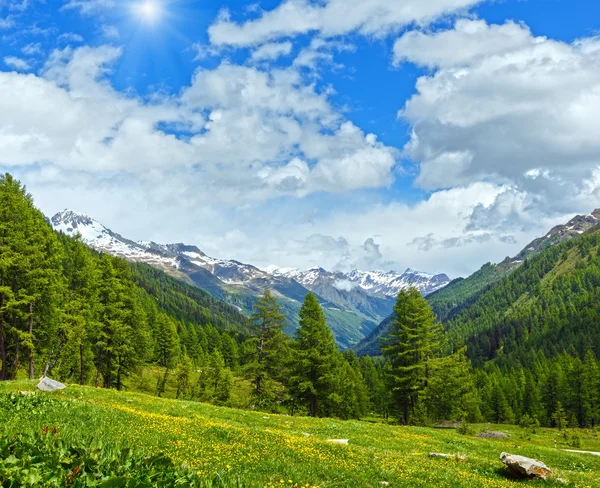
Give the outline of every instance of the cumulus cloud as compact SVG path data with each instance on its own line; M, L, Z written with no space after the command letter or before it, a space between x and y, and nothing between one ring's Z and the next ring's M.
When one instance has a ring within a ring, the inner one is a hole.
M29 63L24 59L13 56L4 57L4 62L8 67L13 69L17 71L26 71L30 69Z
M43 53L43 49L42 48L41 43L29 43L21 48L21 52L26 55L31 56L39 55Z
M352 282L348 280L337 280L333 282L333 287L341 291L350 292L358 286L358 283Z
M71 33L67 32L68 33L63 33L59 35L58 40L67 43L81 43L85 40L84 39L81 35L75 33Z
M489 25L480 20L459 20L452 29L439 32L407 32L395 43L395 62L409 62L430 67L434 72L417 80L417 93L407 101L399 116L412 126L411 140L405 147L405 154L419 164L418 185L430 191L485 180L508 186L491 205L481 205L473 215L470 229L500 229L528 225L545 216L589 210L600 203L597 174L600 163L600 140L597 136L600 122L600 38L594 37L579 40L570 44L532 35L525 25L508 22L502 25Z
M228 12L223 10L218 20L209 28L210 41L216 45L225 45L241 47L259 44L276 39L317 32L325 37L337 36L355 32L371 36L382 36L410 24L425 24L443 16L467 9L480 2L480 0L394 0L327 0L317 3L306 0L286 0L273 10L262 12L257 18L239 23L232 21Z
M6 17L0 17L0 30L10 29L11 28L15 26L15 22L13 17L12 16L8 16Z
M392 182L398 151L379 142L374 135L365 133L333 108L326 91L321 92L292 69L265 71L252 67L223 63L213 70L198 69L189 85L176 96L155 95L149 100L116 91L107 80L115 61L121 56L122 50L113 46L85 47L75 49L70 47L53 51L39 76L0 72L0 126L0 166L32 175L32 171L44 172L48 180L61 187L67 179L89 187L97 187L103 180L119 186L125 180L133 182L149 201L190 206L211 203L234 205L276 198L286 195L305 196L318 191L336 192L384 186Z
M279 43L277 42L263 44L252 52L251 57L252 61L264 61L262 60L274 61L282 56L286 56L290 54L292 50L292 43L288 41Z
M343 65L334 62L334 52L352 52L356 50L355 45L339 41L329 41L319 37L312 39L308 47L302 49L292 64L297 67L308 68L314 70L323 65L330 65L337 69L343 68Z

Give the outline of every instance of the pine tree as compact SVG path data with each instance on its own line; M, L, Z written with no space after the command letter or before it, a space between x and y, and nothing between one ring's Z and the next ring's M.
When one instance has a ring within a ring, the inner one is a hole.
M310 415L315 417L321 414L320 404L325 401L332 391L333 379L333 373L339 353L332 333L327 326L326 319L318 300L314 294L308 293L299 314L299 322L300 326L297 332L297 339L293 347L292 375L290 379L292 390L296 396L307 404Z
M567 414L563 407L562 403L558 402L556 406L556 410L553 412L552 417L555 426L561 431L566 426L567 422Z
M395 316L390 328L387 338L382 341L382 352L389 361L394 393L398 409L401 413L403 423L409 423L411 414L415 411L420 393L426 386L430 371L431 362L440 351L442 338L441 331L441 326L437 323L432 310L419 291L414 288L399 291L394 310Z
M190 387L190 381L193 370L192 362L189 356L185 355L180 362L177 367L175 374L176 379L177 383L177 388L176 397L177 399L181 397L186 398Z
M285 316L281 313L279 305L269 290L265 290L264 294L254 306L254 312L251 318L254 337L248 341L249 353L245 367L246 372L254 384L254 393L259 404L265 405L272 401L273 388L270 384L265 393L265 382L279 379L282 375L284 363L286 359L286 345L287 339L283 331L285 323Z
M467 420L473 422L477 421L481 416L479 408L479 400L476 390L471 366L466 356L466 347L454 354L433 362L428 383L422 394L422 399L429 417L432 421L451 420Z
M597 423L600 416L600 369L595 356L592 350L588 350L585 356L582 373L582 408L583 412L582 424L586 426L590 426L594 427Z
M0 380L13 379L16 375L23 358L28 358L28 377L33 378L35 374L35 359L37 354L48 347L49 338L54 337L59 321L58 298L60 294L60 248L56 236L46 223L42 214L34 207L32 198L21 184L6 173L0 180Z

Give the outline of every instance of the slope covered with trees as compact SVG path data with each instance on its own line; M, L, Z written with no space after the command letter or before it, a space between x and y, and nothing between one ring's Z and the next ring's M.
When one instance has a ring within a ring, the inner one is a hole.
M244 406L307 412L320 416L359 417L367 413L368 402L361 368L374 366L370 360L359 362L354 355L343 355L336 346L319 301L310 292L300 312L301 324L319 323L319 340L312 336L317 331L301 325L296 341L283 333L285 318L280 307L268 290L260 299L250 320L231 306L212 297L206 292L177 280L154 268L93 251L77 239L54 232L22 185L9 175L0 177L0 380L13 380L21 371L31 378L49 374L63 381L121 390L136 383L148 368L157 371L154 392L160 396L175 382L177 397L230 404L233 392L249 398ZM306 369L306 359L315 360L321 360L317 377ZM327 339L327 355L320 347L322 337ZM319 408L313 407L312 397L319 397Z
M308 292L299 311L300 326L293 336L284 333L285 313L269 289L256 303L250 320L232 307L153 268L95 252L76 239L54 232L20 183L5 174L0 180L0 380L10 380L21 374L33 378L46 374L67 382L117 389L134 388L161 396L210 402L215 404L347 419L373 414L419 425L446 420L517 422L525 425L592 426L600 420L600 313L600 234L593 230L533 255L501 279L472 295L469 287L463 290L464 303L455 305L444 326L437 320L430 303L414 289L400 291L383 343L383 358L357 357L353 351L340 352L318 297ZM479 284L486 280L485 266ZM155 384L148 384L147 371Z

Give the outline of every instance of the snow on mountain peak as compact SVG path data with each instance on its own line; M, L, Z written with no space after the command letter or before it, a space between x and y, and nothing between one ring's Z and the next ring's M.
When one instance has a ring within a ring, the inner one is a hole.
M403 273L379 270L371 271L353 270L347 273L328 271L317 265L305 270L300 270L293 268L284 268L272 265L263 270L253 266L232 260L217 259L208 256L197 247L178 243L164 245L149 241L133 242L115 233L91 217L68 209L55 215L51 220L55 229L71 236L80 235L83 242L100 251L120 256L131 261L140 261L155 265L163 265L178 268L186 263L204 268L228 284L246 284L258 279L270 281L283 278L294 280L310 290L314 290L321 285L330 285L341 291L350 292L359 289L369 294L391 297L395 297L401 289L414 286L424 294L430 293L446 285L451 280L445 275L436 275L420 272L409 268Z

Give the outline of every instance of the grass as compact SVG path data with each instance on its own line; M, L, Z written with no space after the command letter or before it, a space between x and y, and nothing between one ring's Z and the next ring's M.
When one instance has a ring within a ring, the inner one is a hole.
M524 438L522 429L512 426L491 426L510 435L510 439L479 439L472 436L463 436L452 430L397 426L365 422L282 416L158 398L138 393L126 393L71 385L64 391L51 394L38 393L58 400L59 408L38 409L21 416L0 411L1 431L6 436L39 432L44 426L57 427L59 437L112 446L125 441L151 455L166 454L178 466L189 466L199 475L211 479L224 479L221 486L268 487L353 487L362 488L387 486L394 487L486 487L552 486L600 487L600 457L560 451L569 446L556 430L540 429L528 439ZM498 457L503 451L540 459L553 469L556 477L566 480L566 484L556 481L521 481L510 479ZM581 449L600 451L600 437L598 431L581 431ZM0 383L0 393L34 390L34 383L27 381ZM428 458L430 452L466 455L466 461ZM328 443L327 439L350 439L347 446ZM473 426L477 433L486 426Z

